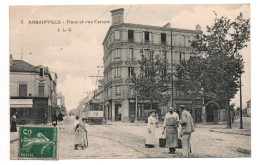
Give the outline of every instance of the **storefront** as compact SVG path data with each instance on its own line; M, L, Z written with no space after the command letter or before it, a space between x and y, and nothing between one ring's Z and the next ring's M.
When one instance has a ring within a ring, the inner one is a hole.
M44 123L44 116L46 112L48 118L49 123L52 115L51 112L50 108L48 108L48 98L33 98L23 99L15 98L11 98L10 101L10 117L15 113L17 113L17 124L23 125L26 124L39 124Z
M137 105L137 119L140 121L146 121L149 116L149 115L151 111L150 107L150 103L147 101L139 101L139 103ZM136 105L135 100L129 100L129 118L131 122L133 122L135 118ZM161 110L160 110L158 105L157 103L153 104L152 109L153 110L155 110L158 115L159 119L161 118Z

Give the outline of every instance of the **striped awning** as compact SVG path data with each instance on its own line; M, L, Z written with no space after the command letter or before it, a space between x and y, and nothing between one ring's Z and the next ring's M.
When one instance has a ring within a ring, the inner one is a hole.
M10 99L10 108L32 108L33 103L33 99Z

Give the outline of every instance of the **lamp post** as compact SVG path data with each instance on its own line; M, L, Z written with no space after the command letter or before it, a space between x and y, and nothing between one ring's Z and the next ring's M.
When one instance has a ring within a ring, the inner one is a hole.
M136 100L135 103L136 101L135 112L135 119L134 123L137 124L138 123L137 116L138 112L137 114L138 109L137 105L138 107L138 93L136 89Z
M242 81L241 74L242 74L240 71L240 125L239 129L243 129L243 125L242 112L242 86L241 79Z
M171 31L171 90L172 96L171 94L172 98L172 101L171 99L172 105L172 107L174 107L173 100L173 56L172 43L172 29Z

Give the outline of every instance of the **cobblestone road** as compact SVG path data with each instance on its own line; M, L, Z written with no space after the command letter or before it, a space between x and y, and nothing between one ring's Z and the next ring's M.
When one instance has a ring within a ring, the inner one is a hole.
M67 124L60 126L59 131L58 153L59 159L67 159L90 158L158 158L181 157L181 150L178 148L175 155L168 154L168 148L160 148L158 139L161 135L162 127L156 129L156 143L155 148L144 148L146 126L143 124L140 125L128 124L94 125L87 125L88 133L89 147L84 150L74 150L73 140L74 138L74 132L71 122L68 122ZM232 134L220 132L212 132L213 126L197 125L196 131L192 135L191 141L192 147L192 157L250 157L249 153L238 152L238 148L251 151L251 136L249 135ZM17 157L18 140L11 143L11 158L14 159Z

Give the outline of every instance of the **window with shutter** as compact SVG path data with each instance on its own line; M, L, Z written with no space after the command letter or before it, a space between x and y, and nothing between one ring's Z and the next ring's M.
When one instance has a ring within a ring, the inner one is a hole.
M27 95L27 85L25 84L19 84L19 97L26 97Z

